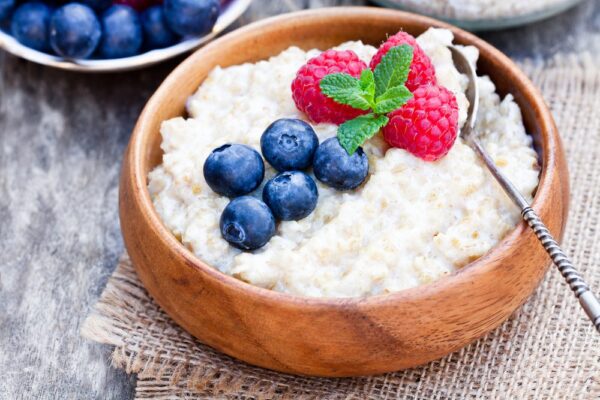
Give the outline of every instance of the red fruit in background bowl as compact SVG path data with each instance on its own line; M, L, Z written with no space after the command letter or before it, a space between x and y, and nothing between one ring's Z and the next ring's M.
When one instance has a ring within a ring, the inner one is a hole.
M114 0L112 4L117 4L126 5L131 7L138 11L142 11L149 7L153 5L160 4L162 3L162 0Z

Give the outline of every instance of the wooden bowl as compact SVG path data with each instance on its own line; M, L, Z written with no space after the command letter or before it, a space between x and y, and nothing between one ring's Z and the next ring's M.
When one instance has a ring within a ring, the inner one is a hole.
M120 188L120 215L125 244L142 282L155 300L178 324L207 345L250 364L288 373L324 376L347 376L375 374L412 367L439 358L468 344L496 327L527 299L539 283L549 264L549 258L528 228L521 223L487 254L459 271L430 284L392 294L352 299L324 299L299 297L258 288L221 273L194 256L165 228L153 207L147 188L147 174L162 161L159 129L162 121L185 114L185 103L215 65L226 66L266 59L294 44L305 49L318 48L325 49L348 40L360 40L375 45L401 29L417 36L432 25L452 30L458 43L476 45L481 53L479 71L492 77L500 93L512 93L521 108L528 132L533 133L542 165L541 178L533 206L555 235L561 238L566 220L569 196L567 168L556 126L539 92L519 69L502 53L471 34L436 20L398 11L356 7L324 9L289 14L258 22L224 36L193 54L173 71L148 102L137 123L125 155Z

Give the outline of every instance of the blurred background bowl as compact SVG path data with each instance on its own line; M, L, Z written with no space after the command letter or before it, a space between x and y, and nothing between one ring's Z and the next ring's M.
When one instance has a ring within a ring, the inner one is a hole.
M58 56L38 51L23 45L5 31L0 30L0 48L14 55L35 63L66 70L85 72L114 72L139 69L167 60L195 49L212 39L227 28L245 12L252 0L232 0L224 4L218 19L211 32L204 36L185 39L175 45L166 48L153 50L135 56L116 59L99 59L67 60Z
M472 11L472 15L465 15L459 16L459 6L450 0L445 1L446 5L437 0L372 0L373 2L383 6L417 13L439 19L468 30L475 31L485 31L505 29L525 25L557 15L581 3L586 0L556 0L544 5L532 3L526 6L528 0L522 0L519 4L524 8L520 10L513 9L511 10L505 9L496 16L486 15L487 10Z

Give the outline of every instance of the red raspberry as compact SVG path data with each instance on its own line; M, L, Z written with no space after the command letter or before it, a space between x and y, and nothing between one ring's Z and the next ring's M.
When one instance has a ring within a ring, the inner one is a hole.
M373 71L380 62L383 56L393 47L405 44L410 45L413 49L413 59L407 81L404 85L412 92L420 86L430 84L435 84L436 82L434 66L429 58L417 43L414 37L407 33L401 31L396 34L388 38L388 40L381 45L376 53L371 60L370 67Z
M390 121L383 129L384 138L391 146L405 149L416 156L428 161L435 161L446 155L456 140L458 128L458 108L456 97L446 88L435 85L429 85L420 87L413 92L413 97L402 107L388 114Z
M327 97L322 93L319 84L322 78L326 75L334 73L346 73L357 78L367 66L352 50L339 51L335 50L328 50L311 59L299 69L296 76L291 85L292 96L298 109L306 113L311 120L316 123L327 122L340 124L367 112L355 109L347 105L342 105Z

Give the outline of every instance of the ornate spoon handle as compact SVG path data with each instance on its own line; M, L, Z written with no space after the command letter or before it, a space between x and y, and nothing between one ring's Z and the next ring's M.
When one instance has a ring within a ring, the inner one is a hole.
M591 291L589 287L550 233L539 217L532 208L528 206L522 210L522 215L525 220L533 230L547 252L572 290L595 327L600 333L600 303Z
M578 299L583 309L600 334L600 302L593 293L580 274L560 247L540 218L530 206L528 202L516 188L508 179L497 167L485 150L475 138L471 137L469 139L474 149L484 161L490 171L498 181L509 196L519 207L521 211L523 219L528 223L560 272Z

